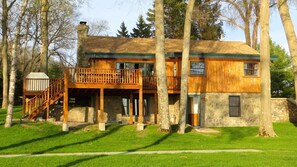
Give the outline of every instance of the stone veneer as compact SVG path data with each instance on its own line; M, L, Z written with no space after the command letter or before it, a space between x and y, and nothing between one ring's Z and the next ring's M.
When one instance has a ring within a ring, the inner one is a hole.
M205 94L201 94L201 122L201 127L222 127L243 126L251 126L258 125L258 121L260 109L260 93L207 93ZM240 96L241 113L241 117L229 117L229 96L235 96Z
M257 126L259 122L259 115L261 106L259 93L202 93L198 94L201 98L200 111L199 115L200 119L200 127L223 127L246 126ZM297 122L297 113L296 102L293 100L289 100L285 98L272 98L271 103L272 122L282 122L286 121ZM116 122L129 123L129 116L122 115L123 111L122 100L121 96L105 96L104 112L105 118L104 122ZM94 118L94 107L75 107L69 110L69 121L88 122L93 124ZM169 112L171 124L177 124L179 117L179 95L169 96ZM235 96L240 96L241 113L241 117L229 117L229 96ZM149 101L148 113L144 117L144 123L149 124L154 124L154 96L148 97ZM137 116L134 116L132 121L137 122Z
M273 122L285 122L289 121L293 122L297 122L297 112L296 103L293 99L281 98L272 98L271 101L271 106L272 118Z

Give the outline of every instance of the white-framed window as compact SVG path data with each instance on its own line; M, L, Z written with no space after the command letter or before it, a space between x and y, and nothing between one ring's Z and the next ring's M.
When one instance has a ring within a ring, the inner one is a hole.
M204 75L206 74L205 69L205 62L201 61L191 61L190 64L190 75Z

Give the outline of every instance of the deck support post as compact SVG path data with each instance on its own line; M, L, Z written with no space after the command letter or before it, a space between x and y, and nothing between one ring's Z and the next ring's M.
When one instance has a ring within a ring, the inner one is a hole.
M154 123L157 124L158 122L158 95L156 92L154 95Z
M143 122L143 89L142 76L142 72L143 71L139 70L139 86L140 84L139 93L139 102L138 100L139 106L138 105L139 109L138 111L139 111L138 115L139 114L138 118L137 131L141 131L144 130L144 126L145 126Z
M23 82L23 91L22 106L23 106L22 111L22 117L24 117L27 111L25 110L28 109L24 106L26 106L26 79L24 79Z
M64 92L63 107L63 122L62 131L69 131L68 122L68 77L69 79L68 74L69 76L67 68L64 72Z
M131 91L130 95L130 99L129 114L129 124L133 124L133 94Z
M98 92L96 92L95 95L95 123L98 123L98 119L99 113L98 115L99 105L99 99Z
M104 88L100 88L100 106L99 121L99 130L101 131L105 131L105 127L104 116Z

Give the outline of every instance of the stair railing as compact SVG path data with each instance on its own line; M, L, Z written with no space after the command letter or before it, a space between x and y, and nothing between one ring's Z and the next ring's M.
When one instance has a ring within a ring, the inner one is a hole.
M46 109L47 109L47 119L49 115L49 107L61 97L63 92L64 92L64 79L62 78L59 79L56 79L43 91L39 94L28 100L28 111L29 117L30 119L34 119L39 113Z

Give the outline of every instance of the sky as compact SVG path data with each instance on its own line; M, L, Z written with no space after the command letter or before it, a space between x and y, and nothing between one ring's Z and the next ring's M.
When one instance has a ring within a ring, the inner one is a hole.
M129 32L135 27L139 14L145 16L149 8L152 8L153 0L88 0L86 4L84 4L80 10L81 15L78 21L84 21L107 20L109 28L108 33L111 36L116 36L117 31L119 28L121 23L124 21L127 27ZM280 45L288 51L288 46L286 40L285 33L277 10L272 8L271 12L270 23L270 35L273 41ZM225 35L222 40L229 41L245 41L245 39L243 31L237 28L232 28L225 24L224 24L223 28ZM291 7L291 16L293 16L292 20L293 20L295 28L295 32L297 32L297 7Z

